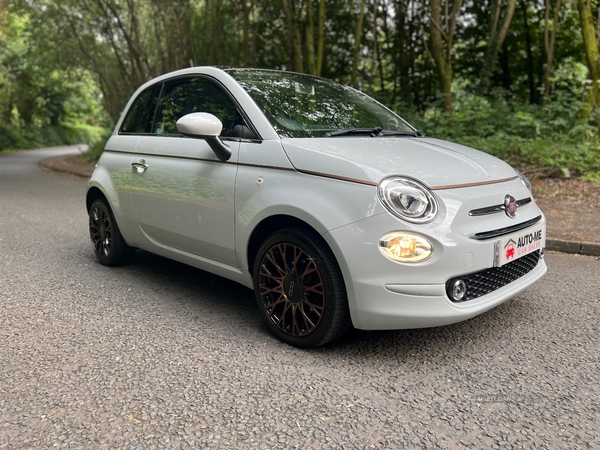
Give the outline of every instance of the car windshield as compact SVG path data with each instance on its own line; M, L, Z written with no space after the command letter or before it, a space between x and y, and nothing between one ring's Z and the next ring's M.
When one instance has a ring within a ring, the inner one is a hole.
M401 118L375 100L356 90L322 78L302 74L262 70L245 70L241 69L228 71L250 95L279 134L284 137L306 137L391 134L400 135L413 134L417 132Z

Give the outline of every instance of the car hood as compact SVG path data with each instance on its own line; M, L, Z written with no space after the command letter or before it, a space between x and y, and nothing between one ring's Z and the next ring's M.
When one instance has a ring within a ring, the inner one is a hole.
M510 166L497 158L483 152L461 145L433 138L387 137L364 138L360 137L330 137L321 138L282 139L283 147L291 162L298 171L368 184L376 184L385 177L391 175L402 175L415 178L432 188L440 189L472 184L485 184L515 177L515 172Z

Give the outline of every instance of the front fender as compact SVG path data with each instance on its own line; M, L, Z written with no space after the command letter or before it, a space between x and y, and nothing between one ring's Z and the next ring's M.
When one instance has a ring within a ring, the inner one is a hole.
M378 199L375 187L295 172L252 167L240 167L236 183L236 249L238 256L238 264L245 270L251 270L248 266L248 244L254 231L265 220L275 216L289 216L304 222L322 236L334 229L363 219L368 217L386 212ZM262 180L260 184L256 183L257 177Z

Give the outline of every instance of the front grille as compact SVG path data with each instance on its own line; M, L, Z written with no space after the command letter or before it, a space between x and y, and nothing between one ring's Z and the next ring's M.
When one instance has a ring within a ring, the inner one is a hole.
M496 205L477 209L469 211L469 216L480 216L492 214L505 211L507 207L503 204ZM531 196L517 201L516 202L517 209L518 208L532 202Z
M466 293L461 302L473 300L492 292L520 278L528 273L536 267L541 257L541 251L539 250L524 256L501 267L495 267L460 277L456 277L447 281L446 286L446 291L449 298L453 301L452 292L453 285L456 281L461 280L466 284Z

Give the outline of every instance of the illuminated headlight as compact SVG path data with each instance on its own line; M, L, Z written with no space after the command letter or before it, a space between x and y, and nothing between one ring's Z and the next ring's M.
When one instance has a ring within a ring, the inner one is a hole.
M379 241L378 246L382 254L392 261L404 263L418 263L427 260L433 253L433 245L425 238L416 234L405 232L391 232L382 237Z
M424 223L432 221L436 217L438 210L438 206L435 198L429 189L419 182L410 178L398 177L391 177L382 180L378 186L378 195L383 205L394 215L404 220L414 223Z
M530 192L532 192L532 186L530 181L523 173L518 170L514 168L513 168L521 182L527 187Z

